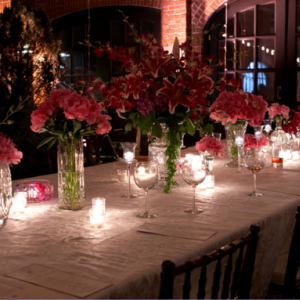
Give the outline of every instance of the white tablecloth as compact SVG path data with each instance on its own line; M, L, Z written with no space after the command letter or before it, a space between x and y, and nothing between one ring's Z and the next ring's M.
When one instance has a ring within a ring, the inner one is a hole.
M236 173L236 169L225 168L224 165L229 159L215 159L214 169L216 184L214 191L197 188L197 206L204 209L204 213L197 215L186 214L182 211L192 205L192 189L178 176L180 187L165 195L162 190L154 189L149 191L149 203L151 212L157 214L159 218L148 220L140 219L135 216L144 210L144 191L137 188L132 179L132 190L140 194L141 198L131 199L120 198L121 193L126 193L127 186L117 182L117 169L126 169L126 165L117 162L91 167L85 169L85 184L86 200L84 209L76 212L59 210L56 199L47 202L28 205L24 215L11 214L7 225L0 229L0 284L1 298L17 297L28 298L71 298L71 296L39 287L4 276L4 275L35 263L58 270L112 284L113 285L90 296L90 298L158 298L161 264L163 260L169 259L178 264L190 259L194 259L229 242L246 234L250 224L258 224L261 228L251 294L252 298L263 298L266 294L273 270L282 244L292 231L296 206L300 204L300 186L299 182L300 162L289 162L280 168L272 168L269 156L267 166L257 176L257 185L265 196L257 198L245 196L246 192L252 192L253 175L248 172L241 174ZM217 230L216 234L207 241L190 240L137 232L136 228L146 222L172 226ZM105 227L101 229L91 228L89 222L89 211L92 197L106 197L106 208ZM57 174L42 177L51 181L57 190ZM192 152L194 148L183 151L187 153Z

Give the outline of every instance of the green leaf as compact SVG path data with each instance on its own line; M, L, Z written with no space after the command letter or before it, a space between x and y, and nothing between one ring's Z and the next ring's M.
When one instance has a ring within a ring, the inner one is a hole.
M133 120L137 118L136 117L138 113L136 112L130 112L129 117L129 119Z
M81 122L75 119L73 121L73 134L74 134L80 129L82 125Z
M53 141L53 137L49 137L45 139L36 147L39 148L44 145L51 141L52 139Z
M195 127L191 120L189 119L188 118L187 127L187 133L192 136L194 136L194 135L196 131Z
M64 125L63 126L63 131L66 132L67 132L67 122L69 121L65 121Z
M125 133L129 132L129 131L132 127L132 123L127 123L125 126L124 131L125 129Z
M63 135L63 132L61 131L56 130L52 130L48 129L49 130L45 130L54 135L56 135L60 137L64 136Z
M205 124L202 128L204 132L212 132L214 129L213 125L206 123L208 124Z
M48 150L54 145L58 138L58 136L52 137L52 140L49 141L47 148Z
M156 138L161 138L162 136L162 129L159 123L155 123L152 127L152 132L153 136L158 137Z

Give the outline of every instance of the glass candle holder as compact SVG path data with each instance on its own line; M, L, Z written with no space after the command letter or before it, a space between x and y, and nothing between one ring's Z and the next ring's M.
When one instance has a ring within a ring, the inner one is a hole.
M92 201L92 206L96 208L100 208L98 209L102 208L104 212L105 215L106 200L105 198L97 197L98 198L93 198Z
M272 119L267 119L263 120L264 124L264 129L269 136L270 131L271 133L272 128L271 123L272 125Z
M35 202L39 202L51 200L53 196L54 188L50 181L46 180L23 180L18 182L15 188L15 192L26 192L27 202L30 203Z
M245 138L245 131L247 130L234 130L235 138L235 145L237 146L238 150L238 173L242 173L243 171L241 169L241 151L243 150Z
M257 150L259 147L259 141L262 137L262 131L264 126L262 125L254 125L253 128L254 128L254 132L257 142Z
M117 170L118 182L123 183L127 182L128 178L127 170Z
M25 212L25 208L27 203L27 193L25 192L15 192L12 201L12 211L16 213L23 213Z
M213 137L220 141L221 141L221 138L222 134L220 133L213 133Z
M103 207L98 206L94 206L89 210L90 220L90 225L93 227L100 228L104 226L104 217L105 211L103 208Z

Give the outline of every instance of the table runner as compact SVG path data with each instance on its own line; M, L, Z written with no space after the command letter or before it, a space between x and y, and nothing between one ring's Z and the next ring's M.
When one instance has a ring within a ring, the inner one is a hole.
M128 186L117 182L117 169L125 169L126 165L119 162L85 168L85 180L86 202L83 210L75 212L58 210L56 199L48 202L28 205L25 215L11 215L8 224L1 229L0 268L0 284L11 288L4 279L3 275L34 263L39 264L76 275L113 283L110 287L90 296L90 298L157 298L159 289L159 277L161 261L171 258L177 265L188 259L194 259L229 242L246 234L250 224L258 224L261 228L251 292L251 298L263 298L266 294L273 270L282 245L288 234L292 230L296 206L300 204L300 196L292 194L276 192L278 185L298 186L300 162L289 162L282 168L272 169L269 156L267 167L257 175L257 187L263 189L264 197L256 198L249 197L244 194L252 191L253 177L252 173L237 174L235 169L230 169L223 167L229 158L215 160L214 167L216 182L216 189L204 191L201 187L197 188L197 205L204 209L204 213L194 216L182 212L192 204L192 188L185 183L179 175L178 179L180 186L169 194L165 194L160 190L154 189L149 191L149 205L152 213L158 214L158 218L151 220L154 224L187 226L218 231L215 235L206 241L188 240L165 236L153 235L137 232L136 228L146 222L135 215L144 210L143 190L139 189L132 183L132 189L142 196L133 200L119 197ZM106 197L107 212L104 229L90 228L88 211L90 207L92 197ZM28 283L25 289L38 297L44 297L40 290ZM42 176L51 181L57 191L57 174ZM22 291L18 280L12 280L14 286ZM0 297L6 298L6 288ZM192 149L187 149L182 153L190 153ZM57 293L57 298L61 298L61 294Z

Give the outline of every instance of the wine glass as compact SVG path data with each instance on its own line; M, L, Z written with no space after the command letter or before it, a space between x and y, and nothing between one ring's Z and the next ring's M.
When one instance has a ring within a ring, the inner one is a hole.
M134 179L136 184L139 188L143 188L145 190L146 206L146 211L142 214L136 216L140 218L152 219L150 218L155 218L158 216L149 213L148 204L148 189L154 187L158 182L158 166L156 163L150 162L152 163L137 163L135 168L134 171Z
M259 152L259 150L257 149L249 149L251 150L246 150L246 156L245 163L246 167L249 171L253 173L254 177L254 189L252 193L248 194L248 196L258 197L263 195L261 194L256 192L256 174L262 170L264 168L265 164L265 158L263 153Z
M184 210L184 212L189 213L195 214L204 212L203 211L203 210L195 207L195 189L197 185L201 184L204 180L206 176L206 172L201 158L200 156L194 156L188 158L184 160L182 167L182 175L185 182L192 186L193 190L193 204L191 209Z

